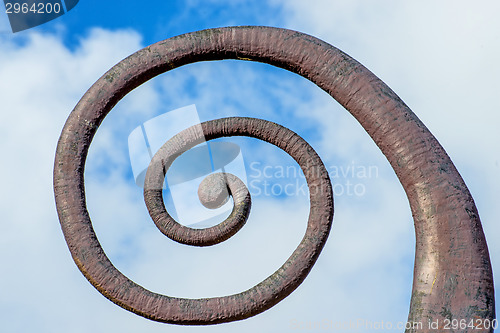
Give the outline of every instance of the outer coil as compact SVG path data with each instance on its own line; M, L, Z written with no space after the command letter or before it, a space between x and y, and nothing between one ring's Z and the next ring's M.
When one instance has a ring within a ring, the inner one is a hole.
M54 174L54 187L58 214L65 237L74 260L82 272L97 289L120 306L154 320L183 324L210 324L246 318L268 308L273 302L264 305L259 298L246 302L240 298L228 307L217 305L219 298L198 300L174 299L150 292L132 282L116 270L104 253L93 231L85 203L83 172L89 145L99 125L107 114L121 98L136 87L159 74L186 64L204 60L238 59L263 62L292 71L312 81L331 95L357 119L388 159L407 194L414 219L416 234L416 254L412 297L410 306L409 321L426 323L431 319L457 318L468 322L473 319L494 319L494 297L492 272L487 246L475 204L465 184L443 148L425 126L389 87L359 63L334 47L318 39L295 31L264 27L231 27L195 32L168 39L144 48L113 67L90 88L69 116L61 135L56 154ZM287 287L290 292L304 277L304 271L289 266L291 283ZM268 279L281 278L279 272ZM474 331L492 331L492 329L475 329ZM256 287L268 286L265 281ZM284 295L276 296L274 304Z

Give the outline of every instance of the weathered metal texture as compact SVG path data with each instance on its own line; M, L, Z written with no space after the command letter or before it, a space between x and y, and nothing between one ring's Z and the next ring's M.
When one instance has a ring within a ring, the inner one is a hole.
M250 194L244 183L235 175L224 173L218 173L207 176L200 185L198 193L202 203L209 206L213 203L213 208L217 208L226 201L228 193L233 196L234 206L230 216L220 223L210 228L196 229L183 226L174 220L165 209L162 190L166 173L175 159L183 153L201 143L205 142L205 133L209 134L212 122L202 124L201 129L196 125L181 132L165 143L158 151L152 159L147 171L144 186L144 198L151 217L160 231L173 240L183 244L197 246L208 246L217 244L228 239L241 229L246 222L250 212L251 200ZM220 132L218 136L229 136L228 132ZM232 123L239 124L238 120L234 119Z
M106 115L123 96L144 82L159 74L186 64L204 60L238 59L263 62L289 70L309 79L331 95L353 115L370 135L389 161L407 194L414 220L416 235L416 249L412 297L410 307L409 322L424 322L422 332L431 331L426 324L428 320L456 319L461 320L481 319L492 320L495 313L492 271L487 246L476 207L467 187L443 148L424 125L390 88L358 62L334 47L316 38L295 31L265 27L231 27L195 32L171 38L144 48L113 67L90 88L69 116L60 138L55 159L54 184L57 208L62 228L72 255L80 270L104 295L123 307L152 319L181 324L209 324L245 318L263 310L269 306L241 303L242 297L224 307L215 306L212 300L197 300L199 305L204 304L208 307L193 307L191 300L173 299L152 293L138 286L116 271L103 252L94 233L85 205L83 171L88 147L99 125ZM246 314L232 312L230 307L235 305L253 308ZM457 331L487 332L493 329L475 329L466 328ZM201 316L204 320L194 320L193 314Z
M310 192L310 211L306 233L297 248L283 265L269 277L249 290L233 295L204 299L185 299L156 294L132 282L115 268L106 256L95 236L86 210L78 204L85 201L84 193L77 190L83 188L83 169L58 164L59 168L56 183L65 178L65 186L56 185L56 196L62 228L74 259L81 271L97 289L112 301L125 308L153 320L170 323L195 325L212 324L244 319L268 309L289 295L305 278L316 261L327 239L333 219L333 194L328 172L314 149L300 136L286 128L268 121L252 118L233 117L209 121L201 124L202 132L197 125L184 130L165 143L153 157L147 171L144 186L144 198L151 216L160 231L173 240L183 244L198 246L207 246L219 243L234 235L246 222L251 204L250 195L244 183L232 174L222 173L208 175L206 184L200 184L199 194L205 202L211 200L206 185L215 182L217 175L225 178L222 184L218 182L218 188L227 186L234 201L233 211L227 219L215 226L203 229L193 229L179 224L166 211L162 196L162 189L166 172L176 158L189 149L205 141L226 136L249 136L271 143L287 152L302 167ZM75 160L79 153L68 156L66 161ZM85 148L89 145L91 136L86 136ZM216 202L221 200L215 194Z
M181 132L165 143L153 157L147 171L144 186L144 196L146 205L153 220L160 231L173 240L183 244L198 246L210 246L226 240L235 234L246 222L250 209L251 202L248 190L242 181L234 175L226 173L209 175L200 185L199 196L203 198L202 202L214 192L222 192L227 186L234 201L234 206L233 210L227 219L213 227L201 229L193 229L182 225L175 221L167 212L163 200L162 189L166 172L176 158L189 149L205 141L220 137L231 136L247 136L257 138L273 144L287 152L301 167L305 175L310 191L311 210L309 220L309 227L321 232L315 235L316 242L310 242L316 244L312 249L311 257L315 257L324 246L333 216L333 205L332 192L327 170L314 150L300 136L286 128L272 122L253 118L232 117L209 121L201 124L202 131L198 131L198 126L194 126ZM302 281L305 276L297 276L297 281ZM304 237L302 245L309 244ZM311 267L304 267L304 272L309 271ZM317 229L317 223L322 223L321 227ZM309 260L305 261L312 264L315 260ZM293 261L293 265L301 265ZM211 188L205 187L212 184ZM223 178L221 183L219 176Z

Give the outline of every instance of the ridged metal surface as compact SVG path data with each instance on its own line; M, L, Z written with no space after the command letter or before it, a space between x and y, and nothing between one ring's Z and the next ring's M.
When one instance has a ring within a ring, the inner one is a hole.
M314 37L290 30L265 27L230 27L196 32L174 37L147 47L125 59L111 69L90 88L69 116L61 135L57 149L54 173L54 186L57 208L63 232L74 260L80 269L93 285L107 297L124 308L155 320L181 324L210 324L246 318L268 308L268 304L244 304L212 305L211 300L199 300L194 307L191 300L175 299L152 293L133 283L117 271L105 255L96 238L86 209L83 179L83 171L89 145L99 125L107 114L123 96L141 84L159 74L186 64L205 60L238 59L263 62L289 70L309 79L332 96L354 116L373 139L391 164L407 195L414 220L416 235L416 249L413 288L408 321L425 323L438 319L442 323L445 318L463 320L480 319L493 320L495 313L493 279L487 246L475 204L464 182L443 148L425 126L389 87L359 63L338 49ZM491 332L493 329L476 329L466 328L455 331ZM254 309L244 314L235 309L240 306ZM296 272L298 280L305 278L304 272ZM238 131L239 124L230 128L233 134ZM420 332L435 331L424 326Z

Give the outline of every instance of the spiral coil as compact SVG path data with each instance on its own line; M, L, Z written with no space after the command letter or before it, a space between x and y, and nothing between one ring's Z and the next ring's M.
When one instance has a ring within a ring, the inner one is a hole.
M281 268L258 285L239 294L205 299L185 299L156 294L134 283L117 270L106 256L95 235L85 203L83 172L89 145L100 123L121 98L136 87L157 75L185 64L206 60L237 59L263 62L295 72L312 81L331 95L358 120L388 159L407 194L414 219L416 234L416 254L412 297L410 305L409 321L424 322L431 318L442 318L451 314L453 318L469 319L480 318L494 320L494 300L492 271L485 239L475 204L465 184L443 148L415 115L392 90L359 63L337 49L316 38L295 31L264 27L231 27L194 32L162 41L139 51L113 67L90 88L69 116L58 143L54 171L54 188L57 208L62 229L74 261L85 276L103 295L124 308L150 319L169 323L198 325L220 323L247 318L265 310L282 300L304 280L318 256L328 235L333 215L333 200L327 172L314 150L296 134L276 124L253 118L229 118L215 120L201 124L207 140L222 136L249 136L270 142L288 152L300 165L310 186L317 186L321 191L310 191L311 208L306 234L301 243ZM153 158L147 172L144 193L149 212L160 231L176 241L197 246L212 245L229 238L241 228L245 222L251 203L248 191L234 175L218 174L208 177L199 189L199 197L206 206L216 206L227 199L220 189L228 187L236 205L228 219L214 227L198 230L183 227L170 217L162 203L161 188L165 173L173 159L201 139L187 129L165 144Z

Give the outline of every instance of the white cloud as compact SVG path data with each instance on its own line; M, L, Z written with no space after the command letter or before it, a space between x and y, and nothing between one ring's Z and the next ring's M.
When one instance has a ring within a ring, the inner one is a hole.
M196 65L170 73L154 83L145 85L125 98L102 124L91 147L86 171L88 206L97 234L105 250L117 267L134 280L153 290L177 296L194 297L228 294L244 290L265 278L278 268L291 253L303 235L307 216L307 198L298 196L285 200L256 196L251 219L242 231L224 244L207 249L190 248L173 243L162 236L150 221L142 201L142 190L126 177L129 167L126 145L128 133L144 120L175 107L195 103L204 119L236 114L263 117L283 124L314 140L316 122L305 121L310 105L305 102L316 94L307 91L314 86L295 76L278 70L267 74L268 65L225 63ZM2 195L2 210L7 221L2 226L6 241L2 243L2 253L12 253L6 264L11 275L1 277L3 286L13 286L3 292L2 306L13 320L8 320L6 326L9 331L89 331L102 332L119 329L124 332L164 330L163 325L144 320L117 307L102 297L83 277L72 262L57 223L51 184L53 155L58 135L69 112L85 89L112 64L140 47L140 38L133 32L112 32L96 29L73 51L67 49L58 36L33 34L20 47L3 40L2 99L6 112L2 130L7 139L2 142L2 149L10 160L2 165L3 174L8 176ZM214 327L206 330L247 330L274 331L292 328L294 318L323 319L335 310L341 318L346 318L345 307L334 298L324 297L323 286L332 285L343 300L352 292L363 298L368 291L354 284L348 289L343 282L362 272L385 252L395 236L383 232L384 221L379 216L377 227L361 237L349 225L351 220L365 221L371 219L369 210L360 216L350 216L349 212L340 208L337 212L336 230L317 266L303 285L288 299L269 311L247 321ZM356 240L361 242L375 232L385 234L377 240L383 245L381 252L373 251L372 256L359 261L348 260ZM255 158L266 165L282 165L283 160L273 147L242 142L242 147L247 146L246 158ZM171 331L188 331L194 328L172 326ZM20 315L29 312L32 321L22 321ZM26 205L16 202L21 197L28 199ZM325 148L322 153L328 161L330 151ZM263 157L256 154L258 150L269 152ZM351 296L349 303L354 308L357 302Z
M227 294L244 290L265 278L281 265L299 242L304 230L307 216L307 197L293 197L284 201L255 197L252 218L244 229L225 244L207 249L188 248L168 241L154 228L143 207L141 190L123 178L129 163L125 144L128 131L155 112L161 112L175 105L196 103L205 119L235 114L257 116L274 120L300 132L306 139L316 123L296 121L306 119L309 93L300 93L308 84L291 75L281 72L264 74L262 65L223 63L212 66L205 64L170 73L159 81L162 97L148 85L125 98L102 125L91 148L86 174L88 205L97 234L104 248L116 266L132 279L153 290L177 296L196 297ZM5 284L25 285L22 292L41 296L21 303L19 307L32 308L36 319L32 322L12 322L8 324L44 326L49 330L56 326L62 331L78 322L78 315L94 318L92 322L81 324L81 330L104 332L122 324L121 331L153 331L164 327L129 314L107 301L86 282L72 263L58 227L53 203L50 178L55 144L68 110L73 106L84 84L90 85L90 76L78 77L80 83L67 84L75 72L63 70L86 66L98 76L123 54L106 63L98 63L97 53L107 54L109 47L131 53L132 46L138 47L138 35L119 32L122 44L113 46L114 34L97 29L82 41L82 46L71 52L62 45L58 37L34 35L23 48L13 48L5 56L27 64L23 68L14 61L2 69L6 77L16 79L27 65L33 73L23 91L17 85L11 93L5 85L5 101L18 111L5 126L9 156L19 155L3 172L21 180L21 184L9 183L9 190L29 188L26 195L37 205L27 212L20 210L11 191L4 191L4 210L12 221L26 220L30 222L12 227L7 234L12 241L5 245L14 249L24 245L11 260L11 267L21 267L5 280ZM231 331L235 329L273 331L291 328L294 319L316 321L329 317L333 309L341 319L350 317L346 309L358 308L356 299L350 293L364 299L370 291L353 284L349 289L344 283L363 272L389 248L385 244L394 241L394 234L385 233L382 218L372 218L368 210L360 215L351 215L348 210L338 208L334 232L317 267L294 295L271 310L250 320L209 329ZM258 158L266 165L281 165L283 160L274 148L264 145L254 146L249 144L245 158L252 158L260 148L267 150L268 156ZM351 254L359 250L355 242L382 247L382 251L372 251L372 257L352 261ZM365 235L359 235L349 224L356 220L362 224L368 220L377 221ZM349 298L350 306L329 297L323 297L323 286L329 285L341 296L338 300ZM47 59L32 59L29 55L42 49L52 51L53 55L45 51ZM36 154L37 169L32 170L28 154ZM5 301L19 302L16 293L8 293ZM32 283L36 271L44 271L39 283ZM151 110L144 112L141 107L152 97ZM378 243L368 243L373 233L379 233ZM322 154L329 160L331 151L323 148ZM192 328L170 327L173 331L186 331ZM41 139L30 141L34 133L41 135ZM386 268L378 268L383 281ZM168 103L157 108L159 99ZM37 100L25 97L37 93ZM21 311L15 307L10 310L16 314ZM56 258L48 264L45 258ZM37 289L42 282L47 288ZM273 244L273 252L269 252L269 244ZM400 296L397 288L393 295ZM388 305L391 299L386 293Z
M288 17L287 26L319 37L354 57L386 82L412 109L443 145L466 181L474 197L481 216L489 247L494 273L500 269L500 245L494 238L500 231L496 222L499 212L496 201L500 194L499 160L498 147L500 140L498 129L500 104L497 98L500 48L499 39L500 24L496 17L499 9L498 3L491 1L481 1L473 3L465 1L429 1L407 2L385 1L368 2L364 1L319 1L314 2L292 1L277 1L283 4ZM326 116L328 120L323 123L335 139L319 143L333 153L335 142L342 142L342 153L358 148L365 154L373 149L362 134L356 141L344 146L350 133L359 133L359 126L345 116L335 111ZM313 117L325 117L326 112L312 113Z
M2 108L2 121L0 125L2 136L0 147L3 157L0 169L3 176L0 207L3 217L0 227L2 231L0 250L2 254L3 269L0 277L1 285L2 330L10 332L41 331L79 331L74 326L80 316L88 317L89 291L86 287L86 282L73 264L59 228L52 191L52 171L55 147L65 119L82 94L96 78L116 62L138 48L141 42L137 34L130 32L112 32L96 29L72 53L63 45L60 38L52 35L26 34L23 40L15 43L4 36L0 36L0 97ZM100 53L107 57L98 57Z
M333 231L321 257L306 280L293 294L270 310L246 321L202 328L206 331L268 332L291 331L302 325L359 320L405 321L410 294L414 241L409 209L404 193L386 160L360 126L326 94L302 78L265 65L235 62L193 64L166 74L130 93L109 115L97 133L89 155L86 174L88 206L99 240L115 265L130 278L152 290L180 297L214 296L243 291L266 277L284 262L301 239L305 227L308 207L307 198L299 196L284 199L256 196L249 223L228 242L209 248L190 248L169 241L154 227L143 204L142 191L133 184L126 145L129 131L158 114L195 103L203 121L230 115L254 116L278 122L301 134L320 154L327 167L376 166L378 173L372 177L341 177L332 181L345 186L347 180L364 185L364 196L337 196ZM0 275L0 305L5 331L71 332L119 332L193 331L198 328L171 326L151 322L119 308L100 295L77 270L64 243L55 212L51 180L53 156L57 139L66 117L87 88L112 65L141 47L140 36L132 31L108 31L95 28L73 51L62 45L61 36L32 34L20 45L0 36L0 98L3 112L1 150L7 157L0 166L4 179L0 205L5 220L0 226L3 235L0 245L7 274ZM498 71L498 25L493 18L495 3L484 7L453 3L453 7L426 2L411 4L386 1L368 5L364 2L286 1L289 28L309 32L346 51L382 78L404 99L444 145L472 190L488 237L494 268L499 267L499 248L492 235L499 233L493 222L498 213L493 201L499 197L499 159L496 149L499 139L495 129L498 122L495 76ZM238 138L246 160L273 166L293 164L277 153L274 147ZM27 198L26 204L17 203L18 198Z

